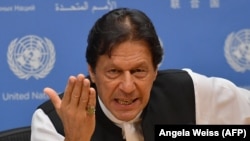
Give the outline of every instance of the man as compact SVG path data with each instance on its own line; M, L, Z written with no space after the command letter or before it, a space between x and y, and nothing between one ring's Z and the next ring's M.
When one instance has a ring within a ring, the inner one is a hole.
M153 141L154 137L153 133L155 124L250 124L250 92L236 86L230 81L220 78L209 78L191 71L190 69L176 70L158 70L158 65L162 61L163 51L152 23L148 17L143 12L133 9L120 8L109 12L98 19L89 34L86 55L88 65L89 77L82 74L75 76L70 76L62 98L51 88L45 88L44 91L50 98L53 104L49 106L50 108L54 106L57 114L52 118L49 113L55 109L47 110L47 107L40 106L35 112L32 119L32 130L31 141L37 141L45 140L52 141L114 141L124 140L131 141Z

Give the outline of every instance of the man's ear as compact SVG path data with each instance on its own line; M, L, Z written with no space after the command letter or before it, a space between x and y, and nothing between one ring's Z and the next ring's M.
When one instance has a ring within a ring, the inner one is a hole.
M154 81L156 78L158 73L158 69L156 69L155 72Z
M95 82L95 73L93 69L89 64L88 66L88 70L90 77L91 80L94 84Z

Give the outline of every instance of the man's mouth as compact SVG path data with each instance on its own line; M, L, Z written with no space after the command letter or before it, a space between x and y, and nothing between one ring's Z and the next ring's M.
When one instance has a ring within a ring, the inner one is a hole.
M136 101L137 99L130 100L120 99L115 99L117 103L121 104L122 105L129 105Z

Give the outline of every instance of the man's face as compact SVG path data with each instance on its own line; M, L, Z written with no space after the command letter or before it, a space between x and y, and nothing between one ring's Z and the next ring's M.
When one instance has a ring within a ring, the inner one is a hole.
M148 48L146 43L142 41L127 41L120 44L112 50L111 57L104 55L100 56L97 63L95 72L93 72L91 68L89 70L92 81L96 84L97 88L97 92L102 101L107 108L116 118L120 120L127 121L131 120L137 116L137 115L148 103L153 82L155 80L157 72L153 67L152 58L151 54Z

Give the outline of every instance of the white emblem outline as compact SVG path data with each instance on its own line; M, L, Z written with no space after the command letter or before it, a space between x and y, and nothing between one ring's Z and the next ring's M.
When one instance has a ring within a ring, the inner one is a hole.
M232 53L232 48L234 47L233 44L235 41L235 39L241 39L237 36L241 33L247 33L248 36L250 35L250 29L243 29L241 30L236 33L233 32L228 35L225 42L224 53L226 59L231 68L233 68L236 72L240 72L243 73L247 70L250 70L250 60L246 60L249 62L246 65L242 64L241 64L234 60L236 59L231 55ZM247 42L248 47L250 47L250 42ZM250 38L248 37L249 39L250 41ZM238 49L238 46L237 47Z
M18 40L18 38L16 38L12 41L11 42L8 49L7 58L10 69L14 72L13 73L21 79L26 79L26 80L33 76L35 79L44 78L52 69L54 65L55 61L55 57L56 55L53 43L48 39L45 37L44 36L44 40L41 38L35 35L28 35L22 38L28 38L26 37L32 38L36 37L35 38L39 39L39 41L43 41L45 42L49 51L50 59L49 58L47 65L46 63L44 69L39 72L34 74L26 73L19 69L17 65L15 63L13 57L13 52L17 44ZM22 39L21 37L20 41Z

